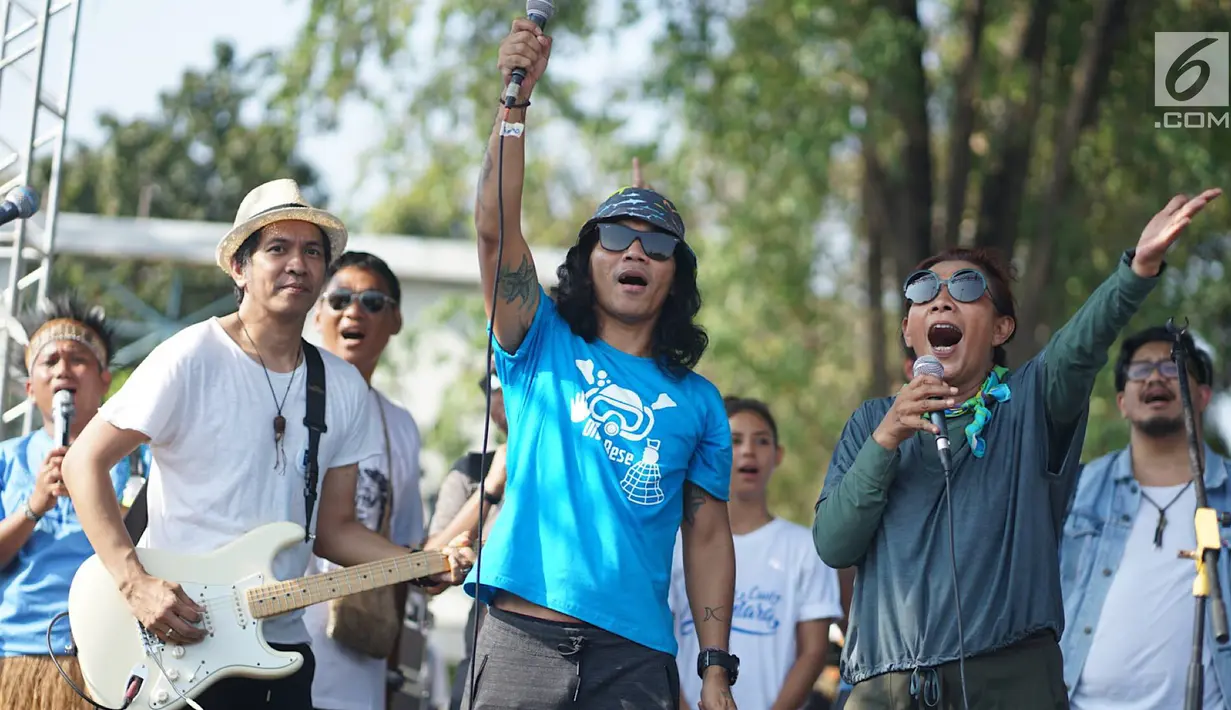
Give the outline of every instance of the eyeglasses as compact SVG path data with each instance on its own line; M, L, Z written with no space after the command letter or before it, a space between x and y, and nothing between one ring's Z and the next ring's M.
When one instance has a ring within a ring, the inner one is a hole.
M1137 381L1147 380L1153 372L1157 371L1161 377L1169 379L1178 379L1179 373L1177 363L1171 360L1165 360L1156 362L1146 361L1135 361L1128 364L1125 373L1127 379Z
M352 292L348 289L339 288L326 294L323 298L334 311L343 311L353 302L357 299L362 309L373 314L382 312L386 304L393 306L397 305L396 301L384 293L377 290L368 290L357 293Z
M680 240L673 235L661 232L644 232L616 223L600 223L598 226L599 242L603 249L613 252L622 252L630 248L634 241L640 241L642 250L651 260L664 261L672 257Z
M950 296L958 302L969 303L977 301L988 289L986 280L981 272L971 269L961 269L953 274L947 279L942 279L930 270L917 271L908 277L904 286L904 296L915 305L926 304L938 296L942 285L947 286Z

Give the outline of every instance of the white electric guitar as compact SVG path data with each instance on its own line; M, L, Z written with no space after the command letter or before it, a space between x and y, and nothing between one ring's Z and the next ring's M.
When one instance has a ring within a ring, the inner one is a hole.
M263 619L340 597L449 571L450 559L440 551L426 551L281 582L270 572L273 559L279 551L304 541L304 529L293 522L267 524L206 555L182 555L163 550L137 548L139 560L151 575L180 584L190 598L206 609L202 624L208 635L200 642L182 646L163 642L139 624L97 555L90 557L78 570L69 589L69 620L88 694L99 704L114 708L169 710L199 706L191 699L219 680L230 677L276 679L295 673L304 662L301 653L276 651L267 644L262 633ZM136 679L143 679L131 703L125 701Z

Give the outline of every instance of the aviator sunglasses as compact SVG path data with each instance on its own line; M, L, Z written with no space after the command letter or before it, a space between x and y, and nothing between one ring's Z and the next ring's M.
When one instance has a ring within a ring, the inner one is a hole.
M680 240L673 235L661 232L642 232L618 223L600 223L598 226L599 242L603 249L613 252L622 252L630 248L634 241L640 241L642 250L649 258L658 261L665 261L671 258Z
M950 296L955 300L962 303L971 303L977 301L988 289L987 283L982 273L972 269L961 269L952 274L949 279L942 279L930 270L915 271L906 281L904 288L904 295L910 302L916 305L926 304L938 296L942 285L947 286Z
M353 301L358 300L362 309L369 313L374 314L382 312L386 304L396 306L396 302L389 296L377 290L368 290L356 293L344 288L339 288L325 295L324 299L334 311L344 311Z

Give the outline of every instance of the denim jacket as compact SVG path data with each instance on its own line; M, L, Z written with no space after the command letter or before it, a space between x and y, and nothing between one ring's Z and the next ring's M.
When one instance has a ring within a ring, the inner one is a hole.
M1065 631L1061 640L1066 687L1071 697L1087 657L1100 614L1115 571L1119 566L1141 497L1140 488L1133 477L1129 449L1125 448L1089 463L1082 472L1063 530L1061 545L1061 579L1065 618ZM1228 485L1231 462L1217 455L1207 445L1205 449L1207 505L1219 513L1231 511L1231 489ZM1219 645L1214 638L1208 610L1206 616L1205 643L1214 660L1215 674L1224 697L1231 697L1231 644ZM1225 600L1231 608L1231 550L1223 549L1218 561L1218 573Z

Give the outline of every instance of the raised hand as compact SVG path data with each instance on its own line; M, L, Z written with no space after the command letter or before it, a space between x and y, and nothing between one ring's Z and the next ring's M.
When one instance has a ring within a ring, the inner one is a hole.
M1153 277L1158 274L1168 248L1178 239L1179 235L1191 222L1191 218L1223 192L1218 188L1212 188L1191 199L1182 194L1174 196L1161 211L1156 214L1144 228L1137 246L1132 265L1134 272L1143 277Z
M524 103L529 97L535 85L544 73L550 55L552 42L534 22L521 17L513 22L511 32L501 43L498 56L498 67L501 71L505 88L509 84L514 69L520 68L526 70L526 75L522 82L519 98Z
M889 450L893 450L917 431L928 431L934 434L941 433L926 415L934 411L939 411L955 406L955 400L951 398L958 393L957 389L932 376L920 375L904 386L897 395L893 404L872 435L878 444Z

